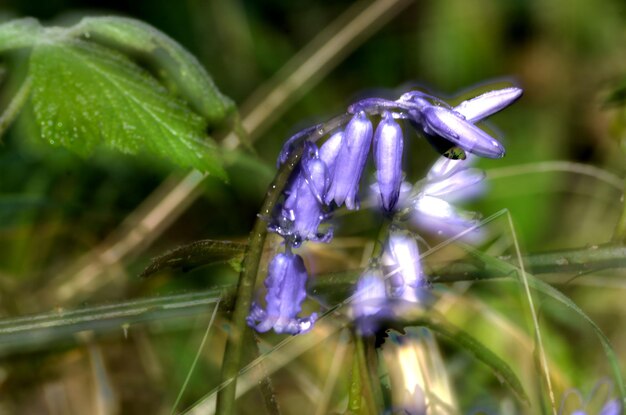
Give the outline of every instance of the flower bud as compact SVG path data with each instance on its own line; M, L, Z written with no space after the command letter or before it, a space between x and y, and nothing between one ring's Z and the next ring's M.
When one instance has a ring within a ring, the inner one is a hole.
M516 87L511 87L487 92L469 100L463 102L453 109L463 116L468 122L475 123L503 109L512 104L521 97L523 90Z
M381 120L375 132L374 139L374 160L377 171L377 180L382 200L382 204L384 209L389 212L394 208L398 200L402 178L402 165L403 135L401 127L393 118L390 112L384 112Z
M339 207L345 202L348 209L354 209L358 208L357 194L359 187L359 182L366 162L373 133L373 128L371 123L364 112L358 112L347 125L344 134L344 139L336 159L332 178L330 188L326 196L325 201L328 205L333 200Z
M462 115L452 110L436 106L431 106L425 108L422 112L425 133L442 137L468 152L482 157L493 158L500 158L504 156L505 152L504 147L498 141L476 126L464 119Z

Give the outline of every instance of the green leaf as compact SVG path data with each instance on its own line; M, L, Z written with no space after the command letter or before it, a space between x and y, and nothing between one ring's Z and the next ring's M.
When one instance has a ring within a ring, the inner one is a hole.
M201 240L177 248L153 259L147 268L141 273L140 277L147 277L166 269L180 270L186 272L201 266L224 263L227 263L237 270L243 258L246 246L245 244L228 241L212 240Z
M530 275L526 274L530 286L564 305L575 312L577 315L590 324L599 339L613 371L620 395L622 403L626 403L626 388L621 374L620 363L619 359L614 350L609 340L598 325L579 307L570 299L565 295L555 288L540 280Z
M192 105L193 109L206 118L210 122L218 122L225 118L235 107L231 100L220 93L209 75L195 57L167 35L153 27L140 21L128 18L110 16L106 17L85 18L78 25L71 29L71 33L79 35L120 48L146 53L155 59L160 69L165 69L165 76L171 80L180 95Z
M28 47L32 46L37 40L41 34L42 28L37 20L32 18L25 18L7 22L7 23L0 24L0 52L13 49Z
M525 274L529 284L532 288L548 296L564 305L588 323L590 324L601 344L613 371L614 376L620 395L622 402L626 404L626 388L621 373L619 360L609 340L597 324L579 307L570 299L560 291L526 272ZM490 256L475 250L469 250L470 254L484 261L487 266L496 269L500 269L503 274L507 275L520 272L519 268L505 261Z
M35 114L43 139L54 145L63 145L80 154L87 155L100 143L124 152L134 154L144 150L166 158L182 166L189 166L224 178L225 174L221 166L216 146L211 141L204 139L206 124L204 119L189 109L186 104L173 96L151 76L122 54L93 43L61 36L40 42L34 47L30 62L30 71L33 83L32 101Z

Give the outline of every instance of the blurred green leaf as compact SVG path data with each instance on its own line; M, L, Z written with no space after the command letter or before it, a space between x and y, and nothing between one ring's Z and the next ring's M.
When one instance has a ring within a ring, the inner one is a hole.
M40 35L42 28L37 20L32 18L25 18L23 19L14 20L0 25L0 52L19 48L30 47L36 42Z
M615 379L622 401L626 403L626 391L619 364L619 359L614 350L609 340L597 324L579 307L570 299L558 290L550 285L536 278L529 273L525 273L529 286L540 292L561 303L591 325L601 344L613 371ZM519 268L503 260L487 255L476 250L469 250L472 255L484 261L488 266L500 269L504 275L521 272Z
M147 277L164 270L169 269L186 272L202 266L215 264L226 263L238 271L245 252L246 245L242 243L238 243L229 241L211 240L201 240L177 248L153 259L149 265L140 275L142 277Z
M165 34L151 26L135 19L115 17L84 18L78 25L71 29L72 34L81 34L87 38L110 43L114 46L150 54L155 58L160 69L165 69L165 76L173 81L173 85L181 96L190 103L195 110L211 122L219 122L234 110L234 104L230 99L221 94L206 71L194 56Z
M626 79L624 79L615 89L611 91L605 101L605 105L610 106L622 106L626 105Z
M181 101L174 97L150 75L120 53L86 41L60 36L49 41L41 41L34 47L30 62L30 71L33 81L32 101L35 114L43 139L54 145L63 145L80 154L89 154L98 144L103 143L122 152L135 154L144 149L152 153L169 159L182 166L189 166L225 178L216 147L212 142L203 139L206 123L203 118L193 112Z
M622 402L626 402L626 390L621 373L619 359L614 350L609 340L597 324L579 307L570 299L565 295L555 288L544 282L534 277L527 274L528 279L530 286L564 305L575 312L578 316L589 323L593 329L601 343L606 356L612 368Z

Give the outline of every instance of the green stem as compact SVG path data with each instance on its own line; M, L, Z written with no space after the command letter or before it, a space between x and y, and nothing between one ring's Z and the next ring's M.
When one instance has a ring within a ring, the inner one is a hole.
M377 356L374 349L374 339L358 336L358 334L354 333L356 353L355 358L359 361L362 386L362 392L364 400L367 405L368 413L372 413L376 414L382 412L384 407L381 389L377 374Z
M529 272L534 274L557 273L573 273L580 274L610 269L626 268L626 245L619 245L607 244L545 253L529 254L523 257L524 263ZM458 261L439 264L431 264L430 273L433 283L444 283L466 281L479 281L506 277L501 268L495 267L477 258L471 256ZM348 271L323 275L309 281L309 291L322 294L338 289L342 286L351 286L355 284L363 269ZM516 266L517 258L500 257L498 258Z
M349 390L348 407L347 415L357 415L361 414L362 404L362 381L360 360L357 353L353 354L351 382ZM357 341L358 337L354 336L355 342L355 350L357 347Z
M17 117L29 97L32 86L32 77L27 76L9 104L4 112L0 117L0 139L7 129Z
M267 219L274 209L288 181L290 175L302 155L301 148L292 153L287 162L281 166L267 193L260 212L256 220L250 236L239 279L233 315L223 361L221 381L227 385L218 392L217 398L216 413L225 415L234 413L234 406L236 395L237 376L240 368L243 351L244 337L252 338L251 333L245 334L251 330L246 323L246 318L251 307L258 270L262 255L265 240L267 233Z
M73 338L75 333L88 328L97 333L103 333L120 330L123 325L130 325L157 320L168 320L175 317L194 316L207 312L207 307L219 301L221 310L230 312L233 308L232 299L235 291L233 285L219 289L151 298L145 298L113 304L88 307L74 310L64 310L28 316L0 319L0 357L9 355L16 351L27 351L42 350L59 341L66 341ZM618 245L600 245L548 253L530 254L524 257L528 271L535 274L552 273L570 273L579 274L609 269L626 268L626 246ZM460 261L445 264L433 270L434 282L478 281L504 277L509 275L499 267L495 267L475 258L466 258ZM362 270L353 270L340 273L325 274L309 280L308 290L319 295L335 294L346 295L351 292ZM509 263L516 264L514 260L508 259Z
M617 223L612 240L617 243L622 243L626 242L626 181L624 187L624 192L622 193L623 201L622 200L623 206L622 211Z

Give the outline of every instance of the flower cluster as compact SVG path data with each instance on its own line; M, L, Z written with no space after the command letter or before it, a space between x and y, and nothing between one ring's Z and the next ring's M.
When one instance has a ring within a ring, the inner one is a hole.
M306 318L298 317L305 293L306 271L302 258L291 251L306 241L329 242L332 238L332 229L319 230L333 210L344 205L351 210L359 209L358 194L362 175L371 149L376 170L376 188L382 209L390 217L407 208L417 225L421 223L450 230L472 226L475 222L454 209L449 203L450 198L482 179L482 172L467 168L467 161L443 159L435 164L422 188L418 192L403 191L407 186L403 181L402 162L404 143L404 134L400 121L405 120L420 134L442 151L457 147L466 152L480 157L499 158L504 156L504 148L499 142L474 124L511 104L521 96L522 89L511 87L486 93L453 107L433 96L417 91L407 92L394 101L380 98L369 98L358 101L348 107L347 114L329 128L323 124L305 129L287 140L278 158L278 165L284 163L295 149L302 148L302 158L284 191L284 200L273 213L267 228L285 239L285 253L278 253L270 263L268 276L265 283L267 290L265 309L254 303L247 323L261 333L273 329L278 333L298 334L311 329L315 315ZM381 269L364 274L356 289L368 299L359 316L365 316L383 312L382 306L389 299L399 299L413 303L419 302L424 282L416 240L410 234L398 231L391 234L387 243L383 261L388 272L384 277ZM320 131L329 136L319 148L313 139L320 138Z

